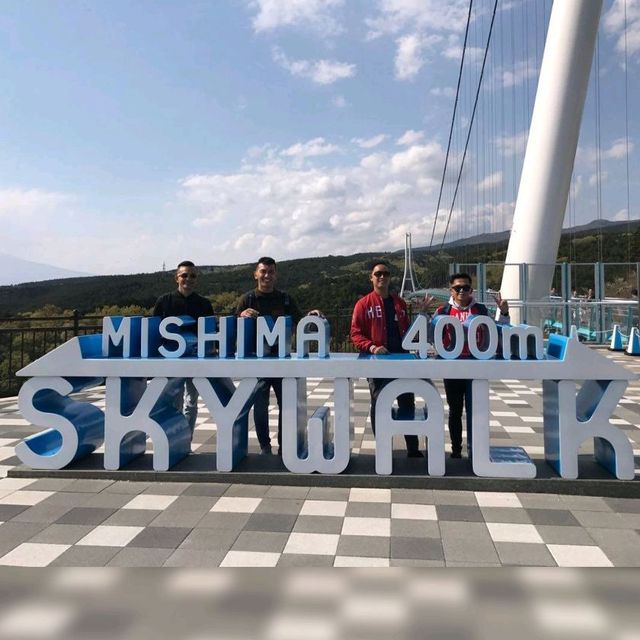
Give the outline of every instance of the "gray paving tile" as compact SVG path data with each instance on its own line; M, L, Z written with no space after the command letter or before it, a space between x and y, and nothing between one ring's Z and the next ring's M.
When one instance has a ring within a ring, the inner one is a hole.
M587 532L615 565L619 567L640 567L640 534L633 530L626 530L599 528L587 528Z
M297 515L300 511L304 502L302 499L285 499L263 498L257 507L254 513L259 514L282 514Z
M359 502L348 502L345 515L351 517L374 517L391 518L391 503Z
M299 533L311 533L334 534L340 534L342 529L343 522L343 518L331 516L299 516L294 524L293 531Z
M151 522L152 526L173 526L193 528L199 524L203 518L212 514L198 510L184 511L180 510L176 511L169 508L159 513L156 511L150 511L155 517Z
M29 540L47 526L43 523L19 522L11 521L0 525L0 556L4 555L8 552L22 543Z
M537 566L557 566L555 561L545 545L543 544L535 544L504 542L496 542L495 546L502 565Z
M444 556L442 543L439 539L429 538L395 537L391 537L390 550L390 554L392 558L408 558L426 560L444 561Z
M146 494L161 495L180 495L192 484L185 482L153 482L142 492Z
M236 530L220 529L220 530L204 528L198 528L192 530L180 544L180 549L197 550L213 550L217 551L230 549L238 537L240 530Z
M276 567L333 567L334 556L322 555L290 554L283 554L278 561Z
M74 491L60 491L50 496L43 501L37 506L44 505L50 506L55 505L61 505L73 507L81 506L91 499L91 493L86 493Z
M182 494L165 510L180 511L201 511L204 513L208 512L215 504L218 500L220 496L187 496Z
M220 550L203 550L179 548L172 553L164 563L164 567L212 568L210 567L218 567L220 563L226 555L228 549Z
M142 548L126 547L117 553L107 564L107 566L126 567L162 567L175 550L168 548Z
M121 549L121 547L89 546L73 546L67 550L48 566L69 566L98 567L105 566Z
M215 497L223 496L230 486L230 483L203 483L197 482L193 483L182 492L181 496L192 496Z
M434 499L434 490L418 489L405 489L391 488L391 501L394 503L421 504L435 504Z
M271 486L265 495L265 498L300 500L304 500L308 495L310 488L308 487L286 486Z
M104 525L127 526L147 526L155 519L158 511L137 509L120 509L107 518L102 524Z
M297 515L270 513L252 513L244 528L248 531L286 532L291 532L297 519Z
M198 528L226 529L238 531L244 527L251 514L245 513L236 513L212 512L206 514L197 524Z
M453 522L445 521L439 523L442 537L442 544L447 564L451 562L492 563L499 563L499 558L485 524L472 522Z
M433 504L440 505L478 506L474 493L470 492L466 492L446 490L433 490Z
M483 514L478 506L454 505L444 505L440 504L435 507L439 521L452 521L475 522L484 522Z
M594 511L611 512L612 510L605 498L593 496L563 495L559 497L565 505L565 509L584 511Z
M567 510L569 507L562 501L558 495L550 494L520 493L516 494L524 508L557 509Z
M270 487L269 485L250 485L232 484L225 493L224 495L228 497L264 497Z
M99 525L110 516L115 513L115 509L82 507L78 507L70 510L57 520L57 524L76 524Z
M55 522L72 508L70 505L48 505L43 503L36 505L28 508L12 519L12 522L23 522L46 523L46 524Z
M11 519L24 511L29 508L27 505L22 505L0 504L0 522L5 522Z
M232 550L239 551L282 553L289 537L289 533L280 533L261 531L242 531L232 546Z
M59 524L55 523L45 528L29 540L29 542L38 543L61 544L74 544L94 529L94 525Z
M493 568L502 566L499 561L491 562L490 561L484 562L463 561L445 560L445 567L456 568Z
M113 484L114 481L110 480L86 479L77 479L72 482L64 489L65 491L83 493L98 493Z
M590 545L593 545L593 540L584 528L576 526L536 525L536 529L545 543L550 544Z
M605 502L615 511L619 513L629 513L640 514L640 499L632 499L610 498L605 498Z
M335 555L345 556L368 557L381 557L388 558L390 554L390 538L379 536L359 536L341 535L338 542L337 550Z
M423 537L432 538L440 538L440 529L437 521L395 519L391 519L391 537L414 537L419 538Z
M409 558L390 558L390 567L419 567L423 568L436 567L445 567L446 565L444 561L428 560Z
M348 501L351 489L347 488L319 487L311 487L307 496L307 499L312 500L322 500L343 501Z
M130 495L138 495L147 489L153 483L148 482L118 481L105 488L104 491L110 493L120 493Z
M527 510L518 508L498 507L481 507L480 509L484 519L486 522L499 523L508 523L527 524L532 522L527 512Z
M567 526L577 526L580 524L570 510L550 509L527 509L527 512L533 524Z
M127 546L132 547L157 548L163 548L172 549L177 548L191 531L191 528L175 527L154 527L150 526L142 530Z
M578 522L583 527L598 527L615 529L616 528L623 529L628 527L619 514L614 513L610 511L583 511L573 510L571 512Z
M132 499L130 495L100 492L102 493L96 494L91 496L90 499L83 503L83 507L115 509L119 509L129 502Z
M630 513L620 513L619 516L622 522L626 528L640 530L640 514Z
M75 480L66 478L40 478L28 487L29 490L46 491L62 491L71 484Z

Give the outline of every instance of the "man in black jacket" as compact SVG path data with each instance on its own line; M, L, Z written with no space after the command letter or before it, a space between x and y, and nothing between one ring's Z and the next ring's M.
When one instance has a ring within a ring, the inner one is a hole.
M183 261L178 265L175 278L177 289L158 298L154 308L153 315L162 318L187 315L195 319L214 315L211 301L195 292L198 273L194 263L190 261ZM198 393L191 379L185 379L185 393L180 395L176 406L178 410L183 411L193 435L197 416Z
M273 258L265 256L259 259L254 272L254 278L256 282L256 288L244 294L238 301L235 314L240 317L256 318L260 316L271 316L274 320L282 316L291 316L295 324L301 319L302 314L297 304L286 292L276 289L277 277L276 263ZM262 454L272 454L269 430L268 412L270 389L274 390L279 408L278 419L278 440L279 446L281 441L282 421L282 378L262 378L258 380L254 404L254 419L256 431ZM309 312L309 315L322 315L318 309Z

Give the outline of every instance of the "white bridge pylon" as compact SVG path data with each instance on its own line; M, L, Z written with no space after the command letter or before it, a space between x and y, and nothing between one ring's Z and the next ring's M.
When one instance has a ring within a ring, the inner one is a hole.
M412 254L411 233L406 233L405 236L404 263L404 270L400 293L400 297L404 297L405 292L414 293L418 288L414 276L412 266Z

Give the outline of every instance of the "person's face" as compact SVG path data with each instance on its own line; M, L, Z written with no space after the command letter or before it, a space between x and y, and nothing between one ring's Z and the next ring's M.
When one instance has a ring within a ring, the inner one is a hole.
M259 263L254 273L254 277L256 281L258 290L262 292L269 293L273 291L275 287L277 279L276 265L264 265L263 263Z
M372 270L370 276L370 282L371 280L375 292L384 297L388 295L391 278L391 275L388 267L383 264L376 264Z
M473 291L471 284L466 278L456 278L450 286L450 292L455 302L461 306L465 306L470 302Z
M183 266L178 269L175 280L176 279L179 291L182 295L187 296L194 292L196 284L197 272L194 267Z

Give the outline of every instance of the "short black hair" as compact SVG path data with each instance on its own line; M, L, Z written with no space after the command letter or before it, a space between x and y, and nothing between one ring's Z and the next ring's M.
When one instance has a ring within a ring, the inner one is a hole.
M175 270L179 270L182 266L183 267L195 268L195 264L192 261L188 260L184 260L177 265L177 269Z
M464 272L458 272L460 273L455 273L450 276L449 280L449 284L452 285L456 279L466 279L469 283L471 286L472 282L472 278L468 273Z
M391 266L389 262L387 260L383 259L379 259L377 260L373 260L368 263L367 268L368 271L372 271L377 265L384 265L387 269L391 270Z
M276 266L276 262L272 257L266 256L264 256L259 258L257 263L256 264L256 268L258 264L262 264L266 266L272 266L270 265Z

